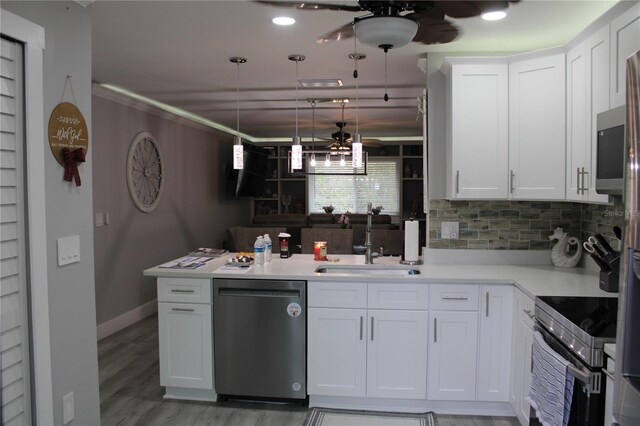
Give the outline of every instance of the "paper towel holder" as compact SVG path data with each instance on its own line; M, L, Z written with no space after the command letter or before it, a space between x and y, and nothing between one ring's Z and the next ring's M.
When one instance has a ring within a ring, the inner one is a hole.
M400 264L405 265L422 265L423 263L423 261L418 259L419 260L411 261L406 261L408 260L401 259L399 262Z

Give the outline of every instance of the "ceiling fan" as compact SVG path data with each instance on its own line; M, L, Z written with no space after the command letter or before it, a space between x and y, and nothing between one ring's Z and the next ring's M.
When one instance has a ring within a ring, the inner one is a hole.
M321 36L316 40L320 43L342 40L356 36L360 42L386 50L400 47L413 41L427 45L448 43L455 40L460 34L460 30L444 17L461 18L479 16L487 12L507 9L510 3L516 3L521 0L485 0L391 1L359 0L356 4L348 5L329 3L313 3L290 1L256 0L260 4L281 7L291 7L302 10L324 10L358 12L369 12L369 14L355 19L339 28Z
M339 130L331 134L331 139L332 143L326 147L335 150L350 150L352 141L351 134L343 129L348 124L343 121L341 122L337 122L335 123ZM381 142L376 139L363 139L362 142L363 146L377 147L382 146Z

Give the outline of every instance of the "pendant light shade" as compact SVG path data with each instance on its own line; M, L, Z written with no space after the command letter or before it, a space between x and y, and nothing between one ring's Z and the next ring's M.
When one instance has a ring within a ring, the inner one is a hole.
M305 56L297 54L295 55L291 55L287 58L296 63L296 84L295 88L296 94L295 119L295 137L293 138L293 142L291 156L291 171L300 170L302 169L302 150L301 139L298 133L298 84L299 86L298 77L298 66L299 62L305 60Z
M353 138L352 147L352 168L358 168L362 167L362 153L363 147L362 149L361 134L354 134Z
M362 138L359 132L359 84L358 61L365 59L367 55L359 53L357 51L348 55L349 59L355 60L355 69L353 75L356 80L356 132L353 137L352 144L352 168L360 168L363 164L363 153Z
M247 59L243 57L233 57L228 60L237 65L237 126L236 130L238 135L234 138L233 155L233 169L239 170L244 168L244 157L242 141L240 134L240 125L239 102L239 96L240 74L239 72L240 64L247 62Z

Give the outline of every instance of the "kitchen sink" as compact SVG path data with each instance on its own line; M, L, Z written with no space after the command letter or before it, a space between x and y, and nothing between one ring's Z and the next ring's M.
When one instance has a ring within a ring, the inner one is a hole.
M374 265L327 265L316 268L315 272L319 273L332 274L363 275L387 275L394 276L419 275L421 270L411 267L398 266L378 265L372 264Z

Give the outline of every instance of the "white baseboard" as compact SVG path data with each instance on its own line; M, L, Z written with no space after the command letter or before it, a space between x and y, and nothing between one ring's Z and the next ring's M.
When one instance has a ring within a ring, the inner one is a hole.
M157 312L158 308L157 299L153 300L135 308L97 326L97 338L100 340L113 334Z

